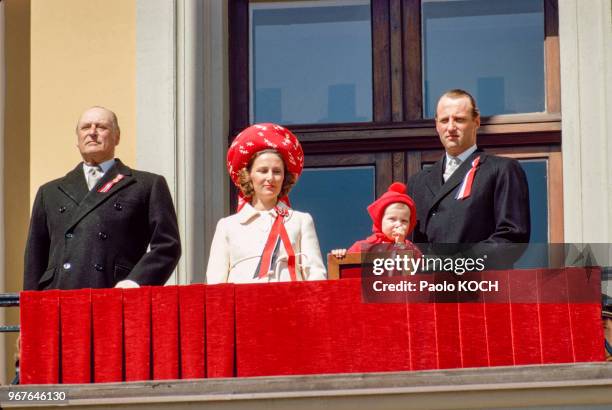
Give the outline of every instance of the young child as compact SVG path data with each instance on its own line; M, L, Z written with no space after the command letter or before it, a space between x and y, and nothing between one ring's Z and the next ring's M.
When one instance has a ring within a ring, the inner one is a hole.
M416 207L411 197L406 194L406 185L395 181L382 196L371 204L367 208L369 214L373 221L373 234L364 240L357 241L348 249L348 253L359 253L363 250L376 244L401 244L404 249L410 250L414 250L414 258L418 257L422 254L415 245L406 238L414 228L416 223ZM347 254L347 249L335 249L330 252L339 259L343 258Z

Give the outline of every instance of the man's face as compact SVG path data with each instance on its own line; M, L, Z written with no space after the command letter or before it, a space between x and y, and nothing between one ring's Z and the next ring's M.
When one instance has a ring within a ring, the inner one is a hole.
M85 162L91 164L97 164L114 158L115 147L119 142L119 130L115 128L112 115L109 111L101 108L91 108L83 113L77 124L78 147L82 157Z
M452 156L457 156L475 144L477 131L480 125L480 116L473 117L471 103L468 97L452 98L445 96L440 99L437 106L436 129L442 143L447 153Z

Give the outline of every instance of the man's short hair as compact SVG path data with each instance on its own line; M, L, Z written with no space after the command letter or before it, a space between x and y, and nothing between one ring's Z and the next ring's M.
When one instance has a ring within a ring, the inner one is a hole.
M472 109L472 117L474 118L480 115L480 113L475 100L473 96L468 92L462 89L452 89L447 91L439 97L438 102L439 103L441 99L445 97L452 98L458 98L467 97L471 103ZM437 108L436 110L436 119L437 117Z

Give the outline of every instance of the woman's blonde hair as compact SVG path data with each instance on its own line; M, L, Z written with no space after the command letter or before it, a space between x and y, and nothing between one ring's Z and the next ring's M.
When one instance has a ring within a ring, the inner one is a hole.
M252 166L256 158L266 153L271 153L275 154L283 161L284 173L284 177L281 189L279 194L279 198L285 197L295 184L297 180L296 176L289 172L284 160L279 152L273 149L268 149L257 152L253 155L246 166L238 172L238 177L241 191L244 196L250 198L254 195L254 188L250 176Z

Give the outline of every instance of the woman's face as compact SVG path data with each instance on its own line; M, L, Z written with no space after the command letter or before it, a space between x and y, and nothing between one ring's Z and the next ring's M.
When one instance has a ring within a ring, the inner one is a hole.
M262 154L255 159L253 163L249 174L254 190L253 199L265 202L273 200L276 201L281 190L284 179L284 164L282 158L277 154L271 152Z

